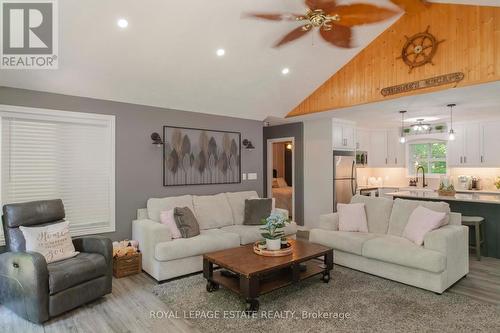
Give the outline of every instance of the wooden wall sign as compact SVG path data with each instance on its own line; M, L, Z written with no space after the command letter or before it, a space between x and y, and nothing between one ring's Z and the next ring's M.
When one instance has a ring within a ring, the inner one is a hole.
M404 93L415 90L444 85L452 83L457 83L464 79L465 75L461 72L455 72L430 78L397 85L389 87L383 88L380 93L384 96L394 95L397 94Z

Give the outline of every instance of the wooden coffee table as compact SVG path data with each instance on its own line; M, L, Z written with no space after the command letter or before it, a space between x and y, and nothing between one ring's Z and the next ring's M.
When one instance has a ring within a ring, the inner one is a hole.
M328 283L330 279L330 272L333 268L333 249L321 245L299 240L291 240L293 251L291 255L280 257L266 257L258 255L253 252L253 244L206 254L203 257L203 273L207 281L207 291L212 292L217 290L220 284L245 298L247 304L246 312L256 312L259 307L258 296L319 274L323 282ZM214 264L226 270L214 270ZM324 261L314 260L322 256Z

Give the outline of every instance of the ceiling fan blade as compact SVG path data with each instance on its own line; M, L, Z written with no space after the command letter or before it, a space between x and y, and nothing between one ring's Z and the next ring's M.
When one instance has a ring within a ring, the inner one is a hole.
M299 27L293 30L282 38L281 40L277 42L274 46L276 48L280 47L285 44L295 40L303 36L309 32L311 30L304 30L302 25Z
M322 27L320 30L320 34L324 40L335 46L343 48L352 48L352 32L350 27L343 26L334 24L332 30L324 30Z
M305 3L308 8L312 10L321 9L325 11L326 12L332 11L336 6L336 4L335 0L305 0Z
M242 14L242 17L247 18L254 18L268 20L272 21L293 20L294 20L301 15L292 14L264 13L246 13Z
M425 10L429 4L426 0L389 0L393 3L406 11L406 12L413 13L419 12Z
M341 20L334 23L349 27L366 24L374 23L378 22L383 21L392 17L398 13L394 10L369 4L358 3L360 4L342 5L338 6L329 14L331 15L338 14Z

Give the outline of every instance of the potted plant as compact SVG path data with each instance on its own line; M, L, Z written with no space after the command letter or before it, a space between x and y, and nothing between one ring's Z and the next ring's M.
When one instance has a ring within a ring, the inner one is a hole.
M437 125L436 127L435 125L435 130L438 132L442 133L444 129L444 126L442 125Z
M494 184L499 191L500 189L500 177L497 177L497 178Z
M403 132L406 134L409 134L411 130L409 129L411 128L404 128Z
M284 235L284 231L283 229L288 222L289 222L287 217L280 213L272 213L269 217L261 220L263 226L259 229L265 231L261 235L266 239L266 245L268 250L277 250L281 249L281 239Z

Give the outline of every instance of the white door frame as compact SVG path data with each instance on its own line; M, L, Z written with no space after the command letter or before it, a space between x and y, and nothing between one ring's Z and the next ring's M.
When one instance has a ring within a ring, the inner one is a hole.
M296 188L295 165L295 137L284 137L280 138L267 139L267 192L267 197L272 199L272 193L273 171L273 143L286 142L292 142L292 185L292 211L288 213L290 213L293 221L295 214L295 194Z

